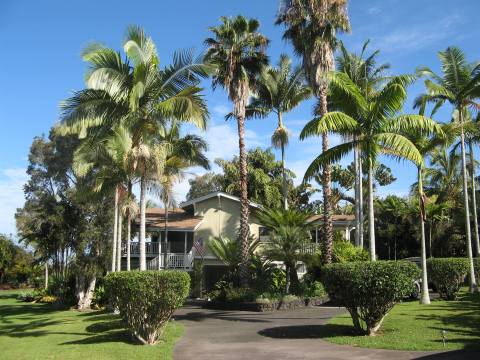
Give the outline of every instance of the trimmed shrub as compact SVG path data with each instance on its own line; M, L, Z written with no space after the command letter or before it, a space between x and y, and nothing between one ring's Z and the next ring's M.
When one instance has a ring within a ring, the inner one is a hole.
M176 271L131 271L111 273L105 277L104 284L106 293L113 307L118 308L121 318L137 339L144 344L154 344L160 339L167 324L175 310L182 305L189 293L190 277L186 272Z
M414 288L414 282L420 275L420 271L416 265L410 262L402 261L377 261L375 262L358 262L326 265L323 270L322 281L331 300L339 305L344 306L350 313L354 327L360 332L373 336L379 330L384 318L394 305L410 294Z
M461 285L467 275L469 266L467 258L432 258L427 260L428 273L430 281L433 283L441 298L447 300L455 300Z

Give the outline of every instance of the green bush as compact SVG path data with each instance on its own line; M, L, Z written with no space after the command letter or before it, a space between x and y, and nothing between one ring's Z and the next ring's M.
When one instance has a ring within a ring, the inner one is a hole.
M322 272L322 281L331 300L347 309L351 315L354 326L357 330L372 336L378 331L385 316L393 307L398 302L410 294L414 288L414 282L420 275L420 271L415 264L404 261L377 261L375 262L358 262L326 265Z
M162 335L166 325L175 310L182 305L189 293L190 277L186 272L176 271L131 271L111 273L105 277L105 290L113 306L119 310L121 318L137 339L144 344L155 344Z
M433 283L441 298L447 300L452 300L456 299L459 290L468 272L469 265L467 258L432 258L427 260L428 273L430 281Z
M361 261L369 261L369 253L365 249L357 247L348 241L343 240L334 242L333 247L333 262L338 263L352 262Z

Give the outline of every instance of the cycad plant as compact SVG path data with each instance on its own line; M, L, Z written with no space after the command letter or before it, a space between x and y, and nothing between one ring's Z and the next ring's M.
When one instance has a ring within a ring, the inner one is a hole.
M300 67L292 67L292 61L287 55L281 54L277 67L269 66L264 68L259 77L254 96L246 111L246 118L259 117L265 117L273 112L277 117L277 126L271 138L272 146L281 151L282 174L283 181L282 190L284 208L288 209L288 199L287 178L285 168L285 149L289 141L289 132L285 124L284 115L291 111L303 101L307 99L311 96L311 90L305 83L303 69Z
M285 28L283 38L291 42L297 55L301 56L306 77L319 103L320 117L327 113L327 105L328 85L327 74L334 69L334 52L338 44L336 36L338 32L350 31L350 24L347 12L347 0L284 0L277 18L277 24L283 24ZM324 255L324 261L329 264L332 260L333 234L333 226L331 214L331 173L329 164L324 163L322 169L322 178L324 227L323 231L325 248ZM320 133L322 140L322 152L329 148L327 132Z
M166 150L161 146L150 146L169 120L188 121L200 128L205 129L208 112L199 85L199 77L205 77L207 68L202 61L193 57L192 51L175 53L172 65L160 69L159 60L154 42L138 27L130 26L122 47L127 57L124 61L120 53L97 44L86 47L83 56L90 66L86 78L87 88L77 92L62 104L63 114L62 126L63 132L77 132L82 137L87 135L95 139L100 139L111 131L113 127L120 124L126 127L132 135L132 142L135 155L139 160L136 167L140 181L140 228L139 232L140 252L140 270L146 270L145 231L146 193L149 182L161 175Z
M428 135L433 133L442 132L440 126L434 121L421 115L411 115L399 114L407 97L406 88L409 83L413 81L413 77L406 75L392 77L376 90L367 94L344 73L336 72L330 74L331 86L335 96L339 111L330 112L309 122L301 132L301 138L316 136L325 132L337 133L345 138L351 139L322 153L311 163L306 172L304 179L306 181L314 177L325 164L331 164L341 159L356 148L361 150L363 158L367 163L368 173L368 219L370 256L372 261L376 260L375 243L374 212L373 179L373 167L377 158L381 154L397 159L408 159L417 164L423 164L423 157L413 143L401 133L405 131Z
M455 47L450 47L438 54L440 60L442 73L440 76L427 67L421 67L417 69L417 73L428 78L425 82L426 92L416 100L420 103L425 102L434 103L434 110L440 107L447 103L451 104L458 113L458 122L461 126L460 135L460 141L462 164L463 194L464 202L465 224L467 247L467 254L469 262L469 272L470 290L474 292L478 291L474 271L470 221L469 199L468 192L468 180L466 158L465 133L463 126L465 120L464 116L466 111L469 107L476 109L479 107L478 100L480 97L480 64L469 64L466 59L464 53L459 49Z
M239 145L240 201L241 199L240 233L243 260L240 271L242 286L247 287L249 270L248 257L249 227L248 221L249 213L247 175L247 156L245 142L245 122L247 102L256 85L256 81L263 67L267 65L268 61L265 51L269 41L265 36L258 32L260 24L256 19L248 19L242 16L237 16L233 18L221 17L221 25L209 28L214 36L204 40L208 48L206 55L206 59L213 68L213 87L220 86L224 88L233 104L233 115L237 122Z

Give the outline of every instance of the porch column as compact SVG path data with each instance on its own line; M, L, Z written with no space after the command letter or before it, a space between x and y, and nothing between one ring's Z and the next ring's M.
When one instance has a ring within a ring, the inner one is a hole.
M345 237L346 241L350 241L350 230L349 226L347 226L345 232Z
M187 243L187 234L188 234L185 230L184 243L184 259L183 263L184 271L186 270L186 259L187 261L186 255L187 251L186 253Z
M161 247L162 245L162 240L161 233L159 230L158 235L158 270L162 269L161 268L161 263L162 255L161 257L162 251Z
M315 242L317 246L318 244L318 227L316 227L315 230Z

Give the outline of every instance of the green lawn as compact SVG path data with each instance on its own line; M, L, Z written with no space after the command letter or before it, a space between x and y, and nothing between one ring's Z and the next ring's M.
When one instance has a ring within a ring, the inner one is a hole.
M60 359L64 360L73 359L171 359L175 342L184 332L183 325L173 322L169 324L164 335L165 340L154 346L144 346L136 344L127 331L123 329L118 317L107 313L94 311L81 313L73 310L54 310L51 305L43 304L31 304L19 302L15 299L19 291L0 291L0 359Z
M480 294L472 295L463 290L458 301L449 301L435 300L429 305L421 305L416 301L399 304L388 314L378 335L374 337L353 335L352 331L351 320L348 314L335 317L322 329L322 338L334 343L370 348L378 348L404 350L444 350L467 349L480 349ZM442 330L446 330L446 346L443 348Z

